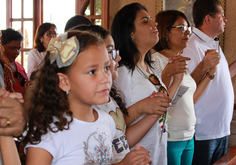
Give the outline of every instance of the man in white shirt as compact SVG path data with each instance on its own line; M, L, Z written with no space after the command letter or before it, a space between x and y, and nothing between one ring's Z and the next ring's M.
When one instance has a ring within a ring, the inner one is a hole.
M189 41L188 47L184 50L183 55L192 58L188 63L189 70L193 78L196 82L198 84L203 77L207 76L212 79L204 93L195 105L195 112L197 120L196 122L195 141L195 145L193 165L198 165L202 164L207 165L215 162L227 152L228 136L230 133L230 123L232 119L234 100L234 94L231 79L236 73L236 62L234 62L229 67L223 52L214 39L220 34L224 32L225 24L227 20L224 15L223 9L219 0L196 0L193 6L193 16L195 27ZM217 70L215 75L209 75L208 70L217 65Z

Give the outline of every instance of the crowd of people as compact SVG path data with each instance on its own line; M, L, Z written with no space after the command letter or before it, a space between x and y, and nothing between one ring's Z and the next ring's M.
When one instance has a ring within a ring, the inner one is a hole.
M233 113L234 95L231 79L235 74L236 66L236 61L229 66L222 50L216 43L217 35L223 33L227 20L219 0L196 0L193 6L193 17L195 28L191 27L185 14L177 10L168 10L159 12L153 20L145 6L138 3L127 4L116 13L111 26L110 32L100 26L94 25L86 16L77 15L69 19L65 27L65 33L58 35L56 31L56 25L52 23L43 23L37 29L34 40L34 48L29 52L27 74L22 66L16 60L24 38L20 33L10 28L1 31L0 70L0 164L9 165L31 164L38 165L90 164L145 165L149 164L158 165L212 165L226 153L230 131L230 125ZM27 158L18 157L19 144L24 146L24 153Z

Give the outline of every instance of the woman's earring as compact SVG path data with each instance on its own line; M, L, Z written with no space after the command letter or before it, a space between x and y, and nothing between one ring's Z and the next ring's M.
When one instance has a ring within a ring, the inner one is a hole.
M43 43L42 39L41 41L40 39L41 43Z
M134 40L135 39L131 37L133 43Z
M66 95L70 94L69 93L69 90L67 88L66 90Z
M168 40L169 39L165 38L166 42L168 42Z

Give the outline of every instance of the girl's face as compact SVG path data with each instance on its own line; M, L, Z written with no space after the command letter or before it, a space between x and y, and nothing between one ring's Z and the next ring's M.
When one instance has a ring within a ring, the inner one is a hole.
M180 26L184 26L188 27L188 24L186 20L181 16L179 16L175 23L174 23L172 27L176 27L176 28L171 28L167 34L167 38L168 38L169 45L171 49L179 51L184 49L188 44L190 32L189 30L183 31L181 30ZM179 26L177 27L175 26Z
M121 58L117 53L117 56L115 60L113 60L111 55L112 54L108 53L109 54L110 62L111 66L110 64L110 71L112 75L112 80L114 81L118 76L118 68L119 64L118 63L121 59ZM108 51L109 50L115 49L114 42L114 41L111 35L108 35L104 41L105 43L105 45Z
M133 40L133 41L139 50L140 52L140 49L149 50L157 43L159 39L158 35L157 24L156 22L152 20L151 16L144 10L140 10L139 12L138 10L134 24L135 28L133 32L131 32L131 37Z
M111 88L112 82L111 78L111 74L109 70L110 66L110 61L107 50L103 43L99 45L92 45L86 50L82 52L76 57L75 62L69 72L68 77L69 85L70 89L68 89L70 92L68 96L69 100L73 100L78 103L88 105L103 104L109 101L109 92Z
M51 39L51 38L55 38L56 36L56 27L55 26L51 26L49 30L45 32L45 33L40 39L43 43L44 47L47 49L49 43Z

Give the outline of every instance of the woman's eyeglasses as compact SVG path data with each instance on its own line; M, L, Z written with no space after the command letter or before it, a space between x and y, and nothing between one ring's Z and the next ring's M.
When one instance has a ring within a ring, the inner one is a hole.
M117 56L118 54L119 56L119 50L114 49L110 49L109 51L108 49L108 52L111 56L113 60L116 60Z
M21 80L19 81L21 86L24 87L24 83L25 84L27 80L18 72L15 72L14 74L14 78Z
M191 35L192 31L192 27L184 26L185 25L180 25L178 26L174 26L170 27L170 26L166 29L176 28L180 28L182 32L182 33L186 33L187 29L190 33Z
M47 33L43 34L49 37L53 36L56 37L57 37L58 34L55 32L45 32Z

